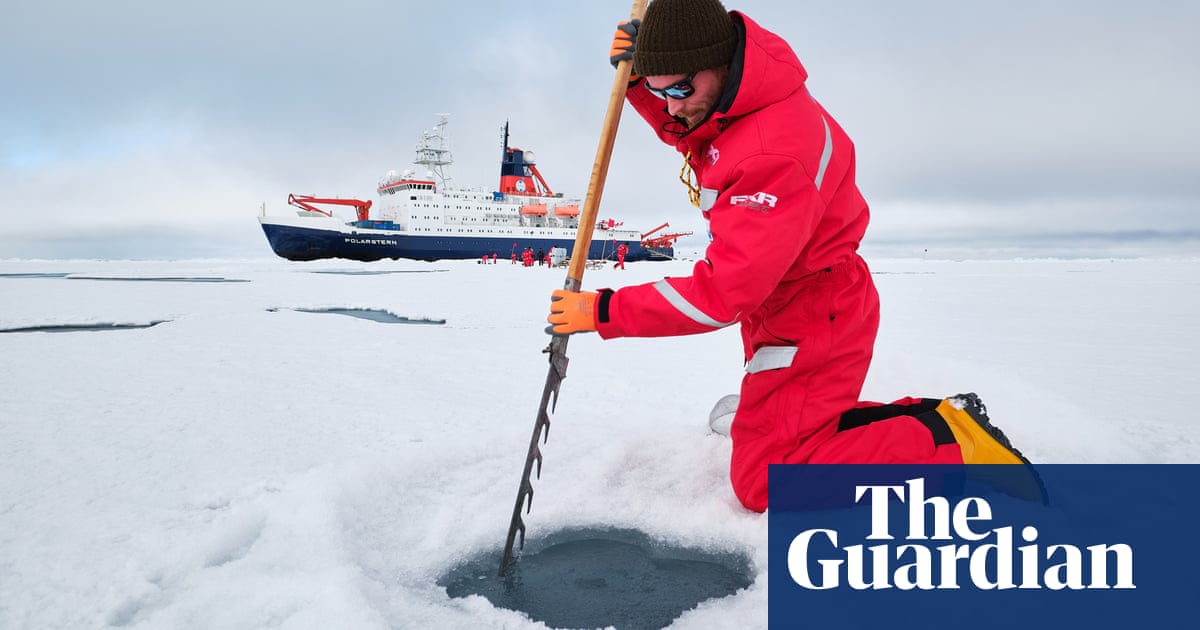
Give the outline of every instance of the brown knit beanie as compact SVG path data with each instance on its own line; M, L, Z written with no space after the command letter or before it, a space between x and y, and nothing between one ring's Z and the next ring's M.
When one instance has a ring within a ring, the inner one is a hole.
M643 76L682 74L725 65L731 61L737 41L737 33L729 15L719 0L653 0L647 9L638 31L633 60L633 73Z

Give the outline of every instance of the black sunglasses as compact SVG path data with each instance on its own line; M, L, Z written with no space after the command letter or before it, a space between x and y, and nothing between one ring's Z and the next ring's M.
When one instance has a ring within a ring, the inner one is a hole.
M676 100L686 99L694 93L695 89L692 82L698 72L694 70L683 79L669 86L662 88L655 88L646 83L646 89L655 96L664 100L669 97Z

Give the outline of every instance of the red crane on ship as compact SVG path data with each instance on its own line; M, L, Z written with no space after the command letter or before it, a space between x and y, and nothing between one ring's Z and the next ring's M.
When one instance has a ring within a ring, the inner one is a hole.
M299 195L289 194L288 200L289 204L307 211L321 214L333 218L333 212L312 204L325 204L355 207L358 221L364 221L368 219L372 201L367 200L332 198L322 198L306 195Z
M645 233L641 234L641 246L648 248L662 248L673 247L675 243L679 238L693 234L691 231L662 234L651 237L651 236L663 229L669 227L669 223L664 223L659 226Z

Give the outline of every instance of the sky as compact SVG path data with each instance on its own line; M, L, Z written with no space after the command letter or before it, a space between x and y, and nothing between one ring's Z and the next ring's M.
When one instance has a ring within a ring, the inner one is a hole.
M498 179L500 128L509 121L514 145L536 152L539 169L558 193L585 195L612 81L607 53L614 24L630 12L624 3L533 0L518 3L349 0L337 3L217 0L185 8L142 0L87 3L10 0L0 27L0 226L0 258L124 258L255 257L272 255L254 218L261 212L285 213L288 193L371 199L382 174L411 167L414 144L446 112L455 162L449 173L457 185L491 189ZM1200 243L1200 121L1200 45L1191 28L1200 21L1200 5L1184 0L1147 4L1083 0L964 3L951 1L798 3L782 0L727 2L788 40L810 72L809 88L856 141L859 183L873 211L867 242L957 243L988 239L1020 244L1077 236L1178 237ZM681 159L628 110L622 120L600 212L647 230L664 222L702 235L704 226L676 179Z
M468 261L263 261L0 261L0 331L36 326L161 323L152 327L98 332L0 332L0 628L245 629L409 628L534 630L545 626L479 598L451 598L438 581L457 567L483 561L490 576L499 562L547 370L543 327L549 291L560 285L564 271ZM942 397L974 390L1015 446L1035 463L1200 463L1200 430L1190 392L1198 391L1200 260L964 261L907 260L874 265L884 313L862 400L891 401L908 395ZM751 586L683 613L671 629L767 628L768 517L742 509L729 484L730 441L708 431L708 412L719 396L736 391L743 367L739 329L733 326L713 333L672 338L600 340L596 335L574 335L526 526L530 554L562 529L633 528L663 544L742 558L749 568ZM588 270L587 286L621 286L687 274L692 262L673 260ZM381 310L400 317L443 320L441 325L390 324L312 310L343 307ZM592 577L585 557L573 575Z

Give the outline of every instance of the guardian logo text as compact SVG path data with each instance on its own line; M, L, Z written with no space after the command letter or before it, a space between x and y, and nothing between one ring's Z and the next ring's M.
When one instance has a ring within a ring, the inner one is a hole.
M1195 574L1200 558L1195 532L1200 520L1200 464L1057 464L1017 465L771 464L768 515L768 629L801 630L812 628L894 630L1052 628L1120 629L1181 627L1177 619L1195 620Z
M981 497L968 497L954 500L941 496L926 497L925 478L913 478L901 484L855 485L853 503L869 507L867 543L839 546L839 531L831 528L809 528L794 536L787 548L787 573L795 584L806 590L824 590L848 587L855 590L938 590L971 587L982 590L1089 590L1134 589L1134 547L1123 542L1099 542L1082 546L1042 541L1037 527L1033 524L993 526L993 504Z

